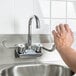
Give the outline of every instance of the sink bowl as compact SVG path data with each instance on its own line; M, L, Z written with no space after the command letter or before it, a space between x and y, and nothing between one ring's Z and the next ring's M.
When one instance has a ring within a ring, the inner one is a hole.
M36 64L18 64L12 65L8 67L1 70L0 72L0 76L73 76L73 74L71 70L70 69L60 65L50 64L43 64L40 63Z

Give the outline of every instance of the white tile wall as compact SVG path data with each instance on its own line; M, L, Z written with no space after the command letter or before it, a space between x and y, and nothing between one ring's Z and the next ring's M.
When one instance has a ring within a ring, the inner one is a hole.
M76 19L67 19L67 23L69 24L71 29L75 32L76 32L76 27L75 29L76 25Z
M50 27L51 29L50 24L50 19L40 19L40 27L41 28L37 29L36 28L35 22L33 25L34 25L32 28L33 35L34 34L50 34Z
M72 19L74 20L74 19L76 19L76 10L75 10L75 7L76 7L75 5L76 5L76 0L29 0L27 1L27 0L8 0L6 1L6 0L2 0L2 1L0 1L0 26L1 28L0 28L0 34L27 34L28 32L27 26L28 26L28 21L29 19L33 14L36 14L40 18L40 21L41 21L41 29L40 30L37 30L35 28L33 28L34 31L33 32L35 34L37 33L37 34L49 34L49 30L47 30L47 29L50 29L50 27L52 28L53 27L53 25L55 26L56 24L54 21L56 21L58 24L59 24L59 22L61 22L63 18L63 19L67 21L65 23L68 23L68 20L67 19L71 19L70 22L72 22L72 24L76 23L74 21L72 21ZM57 22L57 20L54 20L54 19L61 19ZM46 28L46 31L45 30L44 28ZM46 24L45 24L45 21L46 21ZM47 28L46 28L46 25L47 25ZM54 22L53 24L51 23ZM50 22L49 24L48 22ZM63 24L64 22L62 22ZM70 25L72 27L72 25ZM4 27L6 27L5 29ZM75 32L75 29L74 32ZM48 32L45 32L48 31ZM75 26L73 25L73 26ZM43 26L45 26L43 27ZM71 10L70 10L71 9ZM41 19L42 19L42 20ZM53 21L54 20L54 21ZM4 30L5 30L5 31ZM44 30L44 31L43 31Z
M28 32L28 18L23 18L25 17L21 18L15 18L14 25L14 34L27 34Z
M33 15L33 0L14 0L14 9L15 17L19 19L22 18L24 19L32 15Z
M27 25L28 27L28 22L29 16L30 18L33 14L33 0L14 0L14 19L15 23L14 28L15 30L14 31L15 35L16 33L21 34L27 34L27 29L28 31Z
M27 31L26 32L27 28L26 29L27 26L25 25L29 24L27 22L29 21L25 20L29 18L29 16L34 15L32 14L33 12L33 0L6 0L8 1L4 0L0 0L0 34L15 34L19 33L17 34L25 33L26 35ZM25 30L24 28L25 26Z
M39 18L50 18L50 0L34 0L34 15L35 13L38 17L39 15Z
M76 0L66 0L69 1L76 1Z
M54 30L56 26L63 23L64 25L66 23L66 19L51 19L51 30Z
M39 17L41 25L40 24L40 29L36 29L35 26L35 22L33 21L32 33L35 34L42 34L46 35L47 33L47 35L51 34L51 32L55 27L57 25L60 23L68 23L74 32L76 32L75 28L76 22L76 0L0 0L0 34L27 34L28 32L28 21L30 17L34 14L35 14ZM12 63L16 62L16 59L15 59L13 54L15 54L9 51L7 54L7 50L5 51L5 49L0 48L1 50L0 49L1 54L0 56L0 60L2 61L1 64L4 63ZM50 53L45 51L43 57L42 55L41 61L47 61L51 62L55 61L55 62L59 61L61 62L62 60L58 52L57 51ZM43 45L48 47L49 49L50 45L48 44L43 44ZM10 35L10 41L11 39L12 35L11 37ZM22 38L25 40L25 38L21 37ZM46 40L41 41L43 42L43 41L45 42ZM5 57L4 52L6 55ZM7 58L7 60L4 59ZM45 38L48 39L50 38ZM1 60L2 59L3 57L3 60ZM9 56L8 54L9 52ZM9 62L7 61L9 60ZM18 60L17 62L19 62Z
M51 1L51 18L66 18L66 1L62 2L63 1Z
M13 29L13 24L11 23L13 23L12 10L12 1L10 0L5 1L7 0L0 0L0 34L9 33L13 33L14 32Z
M67 4L67 18L76 18L76 2L74 1L75 2L71 1L68 1Z

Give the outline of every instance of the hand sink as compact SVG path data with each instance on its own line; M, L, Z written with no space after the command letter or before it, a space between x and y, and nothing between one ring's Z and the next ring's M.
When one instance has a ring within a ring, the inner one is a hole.
M0 72L0 76L73 76L73 74L71 70L70 69L60 65L51 64L47 64L35 63L36 64L32 63L34 64L15 64L2 69Z

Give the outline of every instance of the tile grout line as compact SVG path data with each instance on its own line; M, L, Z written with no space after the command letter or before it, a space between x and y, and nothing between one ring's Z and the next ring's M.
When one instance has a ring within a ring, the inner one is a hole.
M53 19L66 19L66 18L50 18ZM76 18L68 18L67 19L71 19L76 20ZM45 19L51 19L49 18L42 18Z
M16 31L15 30L16 29L15 26L15 12L14 13L14 35ZM14 4L13 7L13 11L15 11L14 9L15 9L15 0L12 1L14 1L13 4Z
M76 1L69 1L67 0L67 2L76 2Z
M67 18L68 20L67 15L67 0L66 1L66 25L67 23Z
M66 18L39 18L42 19L66 19ZM68 18L67 19L71 19L76 20L76 18ZM28 17L24 18L27 19L28 19Z
M51 15L52 11L51 13L52 8L51 10L52 5L51 4L51 0L50 1L50 32L51 30L52 23L51 20Z
M50 1L50 29L52 32L51 26L52 28L51 16L52 11L51 13L52 10L52 6L51 3L52 5L51 0Z

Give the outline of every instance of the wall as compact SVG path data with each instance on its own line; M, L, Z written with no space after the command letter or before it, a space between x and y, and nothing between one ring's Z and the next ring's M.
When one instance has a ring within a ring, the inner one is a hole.
M41 28L38 30L35 29L35 26L32 27L33 31L32 30L33 34L50 34L50 29L53 30L56 24L57 26L60 23L66 23L70 24L70 26L75 33L75 27L74 29L76 22L76 9L75 11L76 5L75 7L76 3L76 0L9 0L5 1L7 0L3 0L1 1L0 2L0 34L27 34L28 21L31 16L35 14L36 15L39 17L41 25ZM5 27L7 28L4 28Z
M50 48L51 42L53 42L51 38L52 38L52 36L51 32L55 27L57 25L60 23L66 23L70 24L70 26L75 34L76 31L75 28L74 28L76 24L76 9L75 11L76 5L75 7L76 3L76 0L0 0L0 34L3 34L1 35L0 36L0 41L5 40L7 40L7 45L14 45L16 43L20 43L25 41L25 43L27 39L26 36L28 32L28 21L31 16L35 14L36 15L39 17L41 25L40 24L40 29L36 29L35 26L35 24L33 20L32 33L34 34L33 41L37 43L40 42L45 46L49 48ZM15 59L14 56L14 49L7 49L3 47L2 48L2 43L0 49L0 64L6 64L18 62L24 62L27 60L23 59ZM55 49L55 51L50 53L45 51L44 50L44 55L38 60L46 62L61 64L62 66L62 63L65 65L60 56L58 52ZM75 41L74 43L74 48L75 46ZM38 37L38 41L37 39Z

